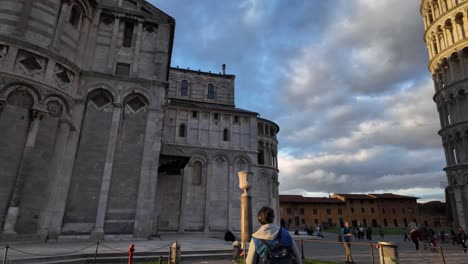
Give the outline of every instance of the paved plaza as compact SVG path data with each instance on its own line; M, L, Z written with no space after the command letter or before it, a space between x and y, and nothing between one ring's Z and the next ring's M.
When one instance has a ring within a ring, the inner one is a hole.
M209 237L205 234L199 233L177 233L175 234L163 234L155 240L139 240L133 241L129 239L118 240L114 238L100 242L98 260L115 257L124 258L128 247L132 242L135 246L135 252L143 257L157 260L159 255L167 256L170 244L175 241L180 241L184 263L230 263L229 256L232 248L230 242L223 241L221 237ZM21 263L46 263L46 256L57 255L94 256L96 248L96 243L89 241L70 241L60 240L56 242L43 243L37 242L17 242L9 243L8 260L12 263L20 263L18 260L22 259ZM344 250L341 244L337 243L337 234L325 233L325 239L303 235L294 237L300 250L302 238L305 258L340 262L344 262ZM443 263L439 248L435 251L425 250L421 244L421 250L416 251L412 242L403 242L403 236L388 235L385 241L391 241L397 244L401 263ZM373 241L363 240L352 241L352 255L356 263L372 263L370 241L373 245L372 249L374 254L375 263L379 263L378 251L375 247L378 237L374 237ZM443 250L446 263L451 264L468 263L468 254L464 253L461 247L448 244L440 244ZM2 257L6 243L1 241ZM70 263L66 260L55 263ZM30 258L29 262L23 260Z

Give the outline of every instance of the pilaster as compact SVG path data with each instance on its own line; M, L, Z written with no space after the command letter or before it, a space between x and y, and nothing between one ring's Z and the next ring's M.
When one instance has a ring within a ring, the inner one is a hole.
M145 135L144 141L145 139L141 168L137 201L137 206L134 229L134 236L140 238L146 238L152 235L152 228L154 225L153 218L155 207L155 196L157 188L157 183L159 162L159 158L161 149L162 123L164 117L161 109L149 109L148 111Z
M16 234L15 227L17 219L24 186L26 177L25 167L33 158L32 156L40 124L40 120L42 119L44 112L36 109L30 109L31 120L30 127L27 136L25 145L23 151L22 158L17 174L15 181L13 192L11 194L8 208L3 229L3 234L7 235L12 234Z
M62 2L63 3L61 9L60 16L58 20L57 24L50 47L54 49L58 49L60 42L60 38L62 35L64 25L67 17L69 17L70 7L70 5L67 0ZM25 1L28 2L33 2L31 1Z
M209 208L210 194L211 190L209 182L211 181L212 177L212 164L211 159L209 162L208 160L207 171L207 178L205 182L206 186L205 201L205 206L204 225L204 232L209 232L209 223L210 225L209 216Z
M93 239L102 239L104 235L104 223L108 200L114 159L119 127L120 125L122 109L122 104L115 103L113 109L112 122L110 131L109 135L109 139L104 168L102 179L100 192L95 226L93 231L91 235Z
M65 211L68 195L79 139L86 102L83 100L79 100L74 105L72 111L72 121L64 119L60 120L59 129L53 156L50 169L51 176L53 175L52 180L49 186L49 195L45 209L39 218L38 234L44 239L57 239L61 231L62 223Z
M135 49L133 64L133 72L135 75L138 71L138 67L139 65L138 63L140 59L140 54L141 44L143 25L143 20L138 20L137 32L137 36L136 40Z
M118 15L117 14L114 20L114 25L112 34L111 47L109 52L108 63L108 68L113 69L114 62L115 58L116 52L117 39L120 22L120 16Z

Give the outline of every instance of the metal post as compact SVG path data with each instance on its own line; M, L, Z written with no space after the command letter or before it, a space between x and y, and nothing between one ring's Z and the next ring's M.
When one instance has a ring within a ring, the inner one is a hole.
M304 252L304 241L305 240L301 239L301 257L303 261L305 259Z
M3 264L6 264L8 251L9 247L7 244L5 247L5 251L3 260Z
M97 262L97 257L99 245L99 242L100 244L99 239L96 244L96 247L94 259L94 264L98 263Z
M373 245L371 242L369 245L370 246L371 256L372 264L375 264L375 260L374 256Z
M133 262L133 255L135 250L133 242L132 245L131 243L128 249L128 264L132 264Z
M445 263L445 258L443 253L443 249L444 248L440 247L440 254L442 259L442 263L445 264L446 262Z

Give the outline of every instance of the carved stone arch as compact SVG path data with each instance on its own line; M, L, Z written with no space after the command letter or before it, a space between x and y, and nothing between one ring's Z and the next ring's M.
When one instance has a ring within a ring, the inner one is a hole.
M34 102L34 106L40 105L43 101L43 97L39 89L29 84L24 83L20 82L13 82L4 86L0 92L0 97L8 98L11 93L18 89L28 90L29 94L33 97Z
M90 18L91 17L90 12L91 7L89 5L87 2L88 1L74 0L70 0L69 2L71 7L75 5L79 8L83 17L86 17ZM71 11L71 8L70 9Z
M207 153L202 151L196 151L192 152L190 156L191 156L191 160L189 161L189 165L193 165L193 162L197 161L201 161L204 167L207 165L209 159Z
M63 115L70 114L70 109L67 101L63 99L62 95L58 95L54 94L49 96L44 99L44 104L49 114L50 115L54 117L62 117Z
M212 158L211 161L212 164L219 167L223 166L226 161L228 166L231 164L231 159L230 161L229 156L224 153L215 153Z
M277 172L273 172L272 175L272 179L274 182L278 182L278 173Z
M267 172L269 171L263 170L259 170L258 173L257 182L260 183L268 183L268 182L271 178L269 173Z
M237 155L234 159L234 166L242 170L250 170L253 165L253 162L249 156L245 155Z
M108 106L114 102L114 98L112 94L107 89L101 88L97 88L99 89L95 89L88 93L89 94L85 97L88 103L92 103L97 109L102 109Z
M459 61L460 60L458 51L455 51L451 53L449 57L449 60L453 62L458 63Z
M146 97L143 95L139 93L131 93L124 98L123 103L124 107L124 111L127 113L137 113L141 112L145 110L149 107L149 103Z
M124 103L124 99L129 95L134 93L138 93L145 97L148 104L151 105L152 105L153 99L151 94L145 89L141 87L127 87L120 92L116 98L116 102L120 103Z
M186 156L186 152L183 149L179 148L173 148L169 150L170 154L185 156Z
M33 108L34 103L34 99L30 92L26 89L19 88L17 89L16 89L10 93L9 94L7 98L6 103L12 105L24 108L29 108L29 109Z
M200 85L203 85L204 84L204 80L203 79L199 77L194 77L196 78L193 78L192 82ZM191 83L191 82L189 82L189 87ZM187 80L189 80L188 77Z
M84 99L85 98L93 91L97 89L103 89L110 93L112 95L113 101L114 102L119 102L117 101L118 95L118 93L113 87L106 83L102 82L98 82L92 84L86 88L86 94L83 95Z

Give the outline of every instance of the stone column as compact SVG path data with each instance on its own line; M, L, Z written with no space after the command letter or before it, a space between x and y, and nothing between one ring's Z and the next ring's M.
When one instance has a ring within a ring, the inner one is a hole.
M108 68L113 69L114 62L116 50L117 40L118 33L120 22L120 15L116 14L115 13L114 25L112 34L111 47L109 51L108 62Z
M180 170L181 178L180 198L179 213L179 221L178 232L182 232L184 231L185 215L185 202L186 198L187 182L187 177L184 176L184 170Z
M204 226L204 232L208 232L209 230L209 223L210 225L209 216L209 210L210 192L211 190L210 185L209 183L212 177L212 165L211 160L209 160L207 166L207 175L205 183L206 184L205 201L205 207Z
M56 49L58 48L60 42L60 38L62 35L63 30L63 26L66 22L67 18L69 17L70 7L69 1L63 1L62 8L61 6L60 16L57 23L57 27L55 29L53 37L49 47ZM31 1L25 1L28 2L33 2Z
M468 28L466 15L465 13L461 20L461 24L460 24L462 32L463 33L465 34L462 34L462 37L466 37L466 33L467 33L466 31Z
M65 211L75 158L78 146L79 139L86 102L83 100L79 100L74 105L72 111L72 120L61 120L59 124L59 129L50 170L51 175L53 175L52 181L49 186L49 195L45 209L39 218L38 234L44 239L57 239L61 231L62 223Z
M436 19L436 14L434 10L434 6L431 4L430 6L433 19L434 22Z
M118 132L120 124L122 113L122 109L123 105L118 103L114 103L111 128L109 135L109 139L106 157L102 179L100 192L95 226L92 232L91 237L95 240L99 240L103 238L104 234L104 223L106 212L109 194L113 165L115 152L118 136Z
M95 46L96 46L97 33L100 21L100 17L102 10L99 8L97 8L93 16L91 25L89 29L88 37L86 42L86 46L89 52L84 53L85 58L83 58L84 62L83 63L84 67L82 68L88 68L88 69L92 67L95 55L96 50Z
M155 198L157 187L158 170L159 164L159 159L161 148L163 113L161 109L150 108L148 110L143 156L141 168L137 201L137 207L134 228L134 236L140 238L147 238L152 234L153 218L155 207Z
M84 60L87 36L89 35L89 31L91 30L90 25L90 18L86 16L87 17L83 16L83 21L81 25L80 31L79 42L78 40L79 46L79 50L76 58L78 62L77 65L82 65Z
M465 76L466 72L465 74L465 63L463 57L463 53L460 49L458 52L458 56L460 63L461 70L460 72L461 76Z
M136 40L134 56L133 65L133 72L135 75L138 71L138 63L140 59L140 54L141 44L143 25L143 20L138 20L137 32L137 36Z
M13 191L10 197L9 205L5 219L3 230L3 234L16 234L15 227L18 215L20 203L25 182L26 175L24 171L26 164L31 161L37 135L39 130L40 120L42 119L44 112L34 109L30 110L31 114L31 121L30 126L25 145L22 156L22 159L16 177Z
M21 18L19 22L18 24L17 22L17 33L18 35L23 37L24 38L25 33L27 29L29 18L32 8L32 2L34 1L24 1L22 13L21 11Z
M8 71L12 72L14 68L15 62L18 52L18 48L14 46L9 46L9 48L5 61L4 66L3 66L6 71Z
M231 192L233 188L234 182L234 176L235 178L234 171L234 165L229 163L228 170L227 192L228 202L227 223L227 227L229 230L233 230L232 218L233 215L232 210L232 196Z

